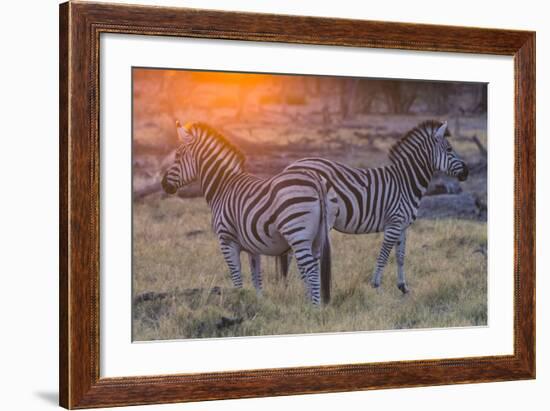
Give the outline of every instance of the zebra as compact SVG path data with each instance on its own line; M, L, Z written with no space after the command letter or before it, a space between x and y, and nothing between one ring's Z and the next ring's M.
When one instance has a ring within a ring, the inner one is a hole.
M178 189L198 179L203 195L212 212L212 226L235 287L242 288L240 252L248 253L253 283L258 293L262 293L262 283L260 255L278 256L291 250L295 254L301 277L305 283L308 296L313 304L327 303L330 298L330 280L331 274L330 245L328 233L327 207L335 208L335 196L328 205L329 193L324 181L315 173L306 170L284 171L268 179L263 179L246 172L244 166L245 158L241 151L231 143L219 132L205 123L191 122L183 126L177 121L176 126L181 145L177 148L174 161L164 174L161 184L166 193L175 194Z
M311 170L325 178L336 193L338 204L337 214L332 226L341 233L360 234L378 232L384 233L382 246L378 256L371 283L374 288L378 288L391 251L395 247L397 266L397 286L404 295L409 292L405 277L404 266L406 239L406 230L416 219L420 201L436 171L441 171L462 181L468 178L468 167L457 155L446 137L450 136L446 122L430 120L421 123L409 131L389 149L389 157L391 164L384 167L363 169L350 167L340 163L321 158L307 158L296 161L284 170L290 171ZM278 260L279 271L284 277L287 273L290 256L281 255Z

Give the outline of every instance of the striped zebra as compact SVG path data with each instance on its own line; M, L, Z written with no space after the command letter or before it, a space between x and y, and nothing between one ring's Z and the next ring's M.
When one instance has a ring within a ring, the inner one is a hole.
M397 266L397 286L404 294L408 292L404 270L406 230L416 219L420 201L436 171L441 171L462 181L466 180L468 173L467 165L457 156L446 137L450 135L447 129L447 124L432 120L423 122L411 130L399 141L392 146L389 152L390 165L384 167L364 169L350 167L340 163L320 158L307 158L297 161L286 168L287 171L309 170L317 173L328 181L335 192L338 200L338 210L333 226L336 230L344 233L357 234L380 232L384 233L383 243L377 259L371 285L376 288L380 286L383 270L387 263L391 250L395 247ZM288 268L288 258L282 255L279 260L280 270L284 276Z
M327 207L335 208L336 199L329 205L326 184L317 174L305 170L285 171L268 179L263 179L246 172L244 166L245 156L220 133L204 123L189 123L182 127L178 121L176 125L181 144L177 150L173 164L166 170L161 184L165 192L173 194L180 188L198 179L203 194L212 212L212 227L218 239L223 256L228 266L234 286L242 287L240 252L248 253L254 286L259 294L262 289L260 255L278 256L291 250L296 257L301 277L305 283L308 296L315 305L328 301L330 297L330 245L328 235Z

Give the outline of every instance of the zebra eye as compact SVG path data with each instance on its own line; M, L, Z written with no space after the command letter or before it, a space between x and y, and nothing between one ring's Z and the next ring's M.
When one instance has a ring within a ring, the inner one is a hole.
M452 147L447 147L446 150L447 153L451 153L453 151Z

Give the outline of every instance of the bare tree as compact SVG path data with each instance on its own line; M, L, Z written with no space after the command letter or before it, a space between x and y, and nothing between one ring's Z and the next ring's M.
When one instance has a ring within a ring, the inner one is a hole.
M418 95L418 87L416 83L396 80L390 80L385 83L384 87L386 99L386 103L388 107L388 111L394 114L406 114L410 112L410 110Z
M357 93L359 85L359 79L355 78L350 78L348 79L341 79L340 84L340 110L343 118L346 119L353 117L356 113L356 107Z

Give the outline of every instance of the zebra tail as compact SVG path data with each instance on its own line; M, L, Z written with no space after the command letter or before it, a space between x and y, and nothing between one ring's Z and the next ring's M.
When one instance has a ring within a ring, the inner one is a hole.
M320 225L320 229L318 234L319 246L321 251L320 262L320 271L321 297L323 304L329 304L331 297L331 279L332 275L331 268L331 247L329 233L329 226L327 206L329 201L328 196L328 192L326 184L326 180L319 176L314 174L317 181L318 190L320 198L320 208L321 212Z
M276 257L276 262L275 260L276 266L277 278L286 280L288 276L289 266L291 256L290 252L288 252Z
M328 237L328 227L325 225L327 233L327 238L323 243L323 247L321 253L321 264L320 268L321 276L321 292L323 304L329 304L331 297L331 279L332 275L331 270L331 247L330 240Z

